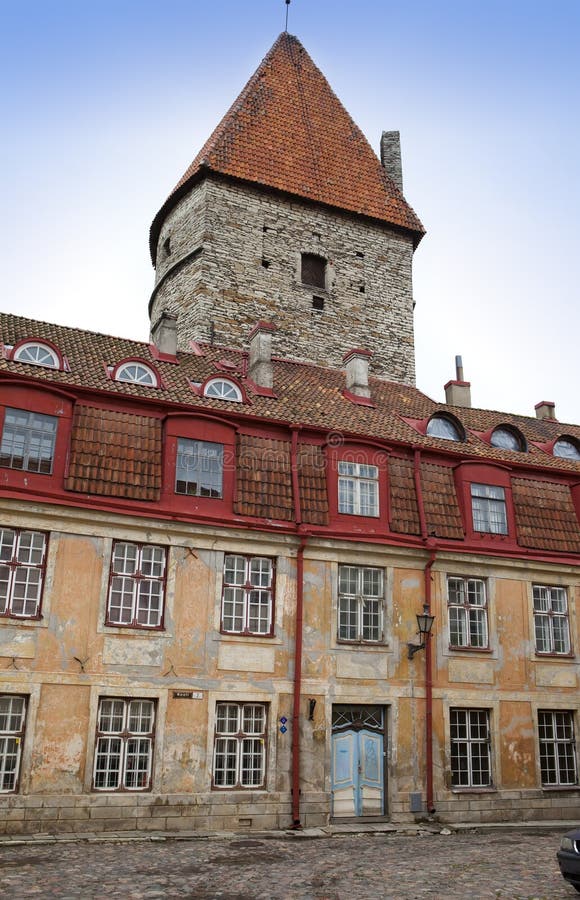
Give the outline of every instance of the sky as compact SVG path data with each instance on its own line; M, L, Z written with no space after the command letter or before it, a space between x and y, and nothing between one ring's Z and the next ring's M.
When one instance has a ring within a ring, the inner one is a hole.
M555 401L558 420L580 424L578 375L580 252L577 224L580 201L580 0L329 0L291 0L288 30L299 37L377 153L382 130L400 130L405 195L428 230L414 258L417 386L436 401L444 401L443 385L455 376L455 354L461 354L474 406L531 415L539 401ZM154 275L148 252L148 230L155 213L284 27L285 0L28 0L0 0L1 139L0 144L0 307L6 312L141 340L148 340L147 306Z

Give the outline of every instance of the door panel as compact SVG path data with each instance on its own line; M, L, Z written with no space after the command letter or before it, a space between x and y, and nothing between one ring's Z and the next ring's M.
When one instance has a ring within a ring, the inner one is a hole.
M351 730L344 732L332 736L332 774L333 806L332 813L334 817L373 816L382 815L384 811L383 760L383 736L366 730L358 731Z
M355 806L355 783L357 771L356 732L349 731L341 734L335 734L332 739L333 791L333 815L349 817L356 815Z
M383 811L383 736L362 730L358 735L359 767L358 815L382 815Z

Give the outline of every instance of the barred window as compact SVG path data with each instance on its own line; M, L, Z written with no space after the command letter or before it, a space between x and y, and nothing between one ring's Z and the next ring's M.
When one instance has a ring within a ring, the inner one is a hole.
M453 787L487 787L492 784L491 773L491 755L489 717L489 710L481 709L450 709L450 716L451 760L452 782Z
M266 748L266 727L267 717L266 706L261 703L217 703L213 766L213 785L217 788L260 788L264 786L265 780Z
M497 534L508 534L505 494L504 488L492 485L475 484L471 485L471 494L473 525L474 531Z
M0 466L42 474L52 474L57 427L57 417L17 409L6 408L0 450Z
M271 635L273 631L274 567L273 561L269 558L237 555L225 555L224 568L221 625L223 632L242 634Z
M538 711L538 718L540 761L542 783L544 786L553 785L558 786L575 785L577 781L576 747L574 729L573 713L568 711Z
M379 517L378 472L378 466L368 465L339 460L338 467L338 473L339 513L373 517Z
M132 699L100 698L98 711L93 786L96 791L142 791L149 790L151 786L152 765L155 721L155 704L152 700Z
M570 636L568 612L567 592L565 588L555 586L533 585L534 626L535 632L535 645L537 653L570 654Z
M25 697L6 694L1 694L0 699L0 793L15 793L18 789L22 750L24 735L26 715L26 701Z
M119 542L113 543L106 621L107 625L147 628L158 628L162 625L164 606L166 567L166 549L161 546Z
M0 532L0 615L22 618L37 618L40 614L40 608L45 571L47 539L45 533L18 529L2 528Z
M177 452L176 480L175 493L210 498L221 498L223 494L223 444L179 438Z
M488 648L488 613L485 581L480 579L457 577L453 576L447 579L448 595L449 635L451 647L460 648Z
M342 565L339 568L338 627L338 639L346 641L367 642L378 642L383 640L383 606L384 602L383 569Z

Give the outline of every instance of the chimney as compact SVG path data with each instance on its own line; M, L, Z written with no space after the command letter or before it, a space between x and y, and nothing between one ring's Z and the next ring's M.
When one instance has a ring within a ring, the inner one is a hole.
M258 386L269 389L273 389L272 342L272 335L276 330L276 326L272 323L260 321L253 328L249 336L250 345L248 374L251 380Z
M446 403L449 405L466 408L471 408L470 382L464 381L462 358L461 356L455 356L456 372L456 379L448 382L445 386Z
M381 164L402 193L403 189L402 164L401 159L400 136L399 131L382 132L380 147Z
M151 339L160 354L175 357L177 350L177 317L165 311L163 311L151 329Z
M369 366L369 362L373 354L372 351L356 348L349 351L344 355L343 360L346 370L346 389L357 396L367 398L371 397L368 379Z
M537 419L548 419L557 421L555 413L555 403L551 401L542 401L535 405L535 410Z

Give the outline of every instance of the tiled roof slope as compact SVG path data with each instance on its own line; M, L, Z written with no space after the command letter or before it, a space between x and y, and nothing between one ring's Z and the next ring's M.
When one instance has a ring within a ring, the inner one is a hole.
M374 218L410 231L419 239L425 230L398 188L386 173L366 139L336 96L327 81L296 37L283 32L279 37L253 76L195 158L153 221L150 238L152 259L155 264L158 237L164 219L202 171L209 171L275 189L350 212Z
M259 396L247 385L250 403L242 405L200 396L191 389L190 382L200 383L212 375L227 374L219 367L224 359L234 363L235 371L244 371L248 354L228 348L201 345L201 353L178 353L178 365L155 360L148 344L0 313L0 342L11 347L22 339L48 340L56 345L67 358L71 371L58 371L11 361L0 354L0 377L24 378L63 388L96 390L115 399L152 402L160 406L177 405L192 412L206 410L228 417L248 416L253 419L273 420L405 444L438 451L457 458L470 457L500 462L511 466L515 463L580 474L580 463L555 457L539 448L533 443L544 444L567 433L580 441L580 426L493 411L448 407L433 401L414 387L370 377L370 385L374 408L354 404L344 397L345 371L274 358L274 397ZM438 410L451 410L467 428L467 441L456 443L422 434L405 419L426 419ZM114 365L123 359L139 357L159 372L164 386L158 389L113 381L107 374L106 365ZM484 432L502 423L509 423L519 428L528 442L529 453L516 453L491 447L475 432Z
M149 501L159 501L161 487L162 439L161 421L152 417L115 412L78 404L75 409L72 433L69 468L65 484L67 490L89 494Z
M425 510L425 516L428 535L459 540L464 537L464 533L456 493L452 469L449 467L430 464L423 464L421 468L422 487Z
M512 486L519 544L526 547L547 549L554 551L580 553L580 529L575 513L569 488L565 485L543 481L513 477Z

